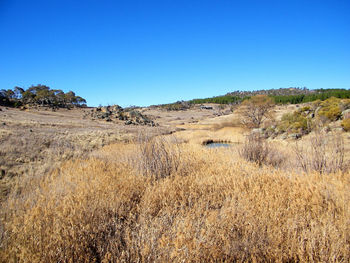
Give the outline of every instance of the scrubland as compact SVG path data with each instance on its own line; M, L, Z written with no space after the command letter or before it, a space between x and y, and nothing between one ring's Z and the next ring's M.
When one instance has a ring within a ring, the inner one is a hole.
M166 137L107 146L85 159L69 160L40 180L22 181L11 195L2 212L3 227L2 232L1 258L3 262L208 262L216 261L261 262L271 261L278 262L348 262L350 258L350 213L348 204L350 200L350 173L340 171L330 174L311 171L307 174L297 169L286 170L248 162L240 157L235 149L209 149L196 144L180 143L177 139ZM165 176L153 176L158 173Z
M128 141L138 133L138 127L127 127L123 125L112 124L105 122L93 121L89 119L84 119L84 109L75 109L71 110L61 109L57 111L47 110L38 110L34 109L23 111L18 109L6 108L2 107L0 113L0 201L4 199L19 177L31 177L39 174L43 176L53 168L60 165L60 163L73 158L85 158L89 153L106 145L120 141ZM164 132L164 129L159 129L159 131L148 129L148 133L160 132Z
M230 115L207 119L195 119L196 123L191 123L190 112L186 112L186 121L182 125L181 114L162 113L167 120L174 122L180 130L170 135L163 135L165 130L161 128L128 128L76 119L67 126L67 119L57 120L46 126L47 120L36 122L29 127L26 119L22 124L7 122L7 128L1 130L17 136L2 137L7 150L2 150L3 166L10 166L10 158L16 158L34 158L36 166L29 172L25 170L11 182L11 187L1 204L0 245L0 262L350 262L350 209L349 136L345 133L325 133L311 132L299 140L264 139L257 134L252 137L249 130L239 126L236 118ZM207 148L201 144L209 139L234 143L228 148ZM24 168L15 159L14 172ZM212 114L198 111L200 117ZM22 131L13 127L27 127Z

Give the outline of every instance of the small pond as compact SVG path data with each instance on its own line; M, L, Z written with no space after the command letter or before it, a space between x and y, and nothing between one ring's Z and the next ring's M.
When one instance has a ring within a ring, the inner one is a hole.
M212 142L214 143L209 143L205 144L205 147L212 148L216 148L223 147L228 148L226 147L231 147L231 144L229 143L224 143Z

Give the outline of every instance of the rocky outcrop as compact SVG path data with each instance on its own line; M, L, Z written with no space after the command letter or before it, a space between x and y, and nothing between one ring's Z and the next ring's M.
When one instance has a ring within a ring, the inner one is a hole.
M130 109L124 109L118 105L114 105L112 106L107 106L94 108L87 112L84 117L89 117L96 120L104 120L108 122L118 122L123 121L125 125L141 125L156 126L156 124L149 118L137 110L132 108Z

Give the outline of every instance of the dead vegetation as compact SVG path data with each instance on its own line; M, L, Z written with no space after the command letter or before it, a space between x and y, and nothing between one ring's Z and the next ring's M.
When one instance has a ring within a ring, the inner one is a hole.
M44 110L35 110L21 111L17 109L4 108L0 115L0 161L0 201L5 199L11 188L16 182L17 176L23 176L30 177L39 174L43 176L56 167L61 163L70 159L81 158L85 158L92 152L106 145L120 141L129 141L137 134L138 130L136 127L130 127L109 123L101 123L94 121L83 119L84 109L50 111ZM156 130L151 127L145 127L148 133L154 135L154 133L166 133L166 129L159 128Z
M348 204L350 200L350 177L348 173L321 174L310 172L307 176L281 170L272 170L267 166L260 167L240 159L232 158L230 149L213 150L197 145L177 145L170 141L146 139L142 144L119 144L106 147L103 151L105 158L91 158L84 160L69 161L43 178L31 181L35 186L35 191L23 187L21 192L13 192L1 213L3 227L0 257L3 262L180 262L188 261L197 262L229 261L284 262L346 262L350 260L350 213ZM141 172L132 160L137 156L140 163L144 161L141 153L151 154L150 160L154 159L155 149L162 151L170 146L180 147L181 155L177 156L177 150L158 158L159 162L174 158L179 160L177 169L165 169L168 175L153 181L152 172L163 174L152 163L146 162L148 176L140 176ZM120 155L131 154L130 158L120 159Z
M350 199L350 175L346 168L346 148L338 135L316 134L316 139L310 138L310 144L305 143L306 137L300 140L295 152L287 156L280 145L264 138L258 133L248 136L242 146L235 144L234 148L209 149L197 143L185 143L192 136L217 136L235 141L240 134L232 134L230 127L224 127L217 131L183 131L171 136L153 136L164 131L146 130L134 139L108 145L115 134L108 130L80 133L56 133L41 134L37 130L30 133L28 128L16 137L3 137L2 145L7 145L1 156L8 158L2 165L11 165L10 159L16 159L18 155L42 164L24 172L12 185L6 201L2 203L0 215L0 262L243 262L350 262L350 211L348 206ZM96 148L91 154L79 154L81 150ZM56 161L66 154L67 158Z
M286 158L277 148L273 146L259 133L252 133L247 136L245 141L242 146L239 150L239 155L244 159L250 162L254 162L260 166L265 165L270 165L275 167L279 167L284 164Z
M174 136L170 136L166 137L164 136L152 137L148 135L143 132L139 133L137 140L138 151L135 155L134 161L139 173L143 175L153 177L151 178L158 179L163 178L175 173L179 169L181 153L179 142Z
M241 117L241 123L245 126L251 128L259 128L265 120L271 118L271 112L275 104L272 98L265 95L257 95L245 100L244 100L238 109L238 111Z
M348 167L344 159L345 157L344 141L341 135L336 133L326 134L320 131L316 131L309 139L306 146L301 144L297 142L294 148L295 153L297 158L297 163L303 170L305 172L315 171L321 174L326 173L334 173L338 171L345 171Z

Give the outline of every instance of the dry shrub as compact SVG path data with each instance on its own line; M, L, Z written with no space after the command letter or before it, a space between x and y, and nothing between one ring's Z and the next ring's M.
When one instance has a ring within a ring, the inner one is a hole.
M275 105L273 99L265 95L257 95L245 100L244 100L238 109L238 113L240 114L241 118L241 123L245 126L251 128L256 128L260 127L264 120L272 118L272 110Z
M177 174L153 181L148 177L136 175L135 168L112 158L126 151L121 144L114 148L109 147L104 154L112 156L107 160L90 159L83 161L70 161L36 184L37 189L30 195L12 195L1 211L4 234L0 249L0 261L7 262L247 262L348 262L350 258L350 191L350 177L348 173L326 174L310 173L308 177L266 167L259 167L243 160L233 161L226 151L211 151L203 147L189 146L181 152L192 172L186 177Z
M269 165L276 167L282 166L285 160L284 155L275 148L269 144L267 140L259 133L252 133L247 136L242 148L239 151L239 155L247 161L257 163L260 167L264 164Z
M152 137L144 133L140 133L138 137L138 146L139 144L138 154L135 155L136 159L134 159L138 168L139 172L144 175L153 177L155 179L163 178L175 173L178 169L180 164L181 151L178 143L176 137L172 136L167 137L163 136Z
M326 173L333 173L339 171L344 171L347 167L344 160L344 141L341 135L335 133L327 135L324 133L317 130L309 139L308 144L301 145L297 143L294 149L297 159L298 164L302 169L305 172L315 171L321 174Z

